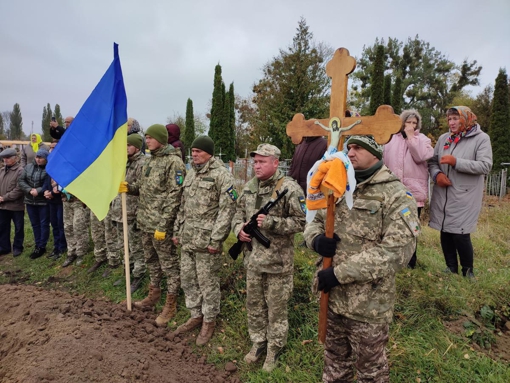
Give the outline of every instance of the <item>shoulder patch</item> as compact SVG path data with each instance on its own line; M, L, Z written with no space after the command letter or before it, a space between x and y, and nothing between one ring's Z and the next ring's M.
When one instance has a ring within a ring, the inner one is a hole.
M406 207L406 208L400 211L400 214L404 217L406 217L410 215L411 213L409 209L409 208Z
M299 196L298 199L302 210L306 215L307 213L306 201L304 197L305 196Z
M412 199L413 198L412 194L408 191L406 193L406 197Z
M416 221L412 220L411 216L411 212L409 208L405 207L407 208L402 209L399 213L404 221L415 237L417 237L420 233L421 229L419 223Z
M179 170L175 172L175 180L178 186L182 185L184 180L183 172Z
M238 199L238 194L236 190L235 190L233 186L232 186L228 188L226 192L234 202Z

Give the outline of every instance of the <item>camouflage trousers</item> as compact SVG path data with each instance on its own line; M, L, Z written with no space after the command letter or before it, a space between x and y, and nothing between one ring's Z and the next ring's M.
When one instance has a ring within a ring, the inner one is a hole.
M260 273L247 270L246 280L247 288L246 286L247 296L246 303L248 322L248 329L251 341L254 343L268 342L268 347L279 348L284 347L287 341L288 331L288 310L287 306L293 290L293 274L276 274Z
M94 244L94 257L96 262L107 261L107 254L105 232L105 223L106 217L103 221L99 221L92 211L90 211L90 220L91 232L92 240Z
M164 275L167 279L167 292L170 294L177 294L180 286L179 263L179 259L174 245L171 239L171 235L167 235L163 241L159 241L154 238L154 233L142 232L142 242L146 264L149 271L150 279L150 283L159 288Z
M192 251L183 247L181 250L181 260L180 264L181 270L181 286L185 294L186 307L190 310L192 319L203 315L205 321L209 322L214 321L220 310L220 303L221 297L219 272L222 264L221 253L211 254L206 251Z
M81 257L85 256L88 251L89 241L89 225L90 221L89 214L89 209L80 201L76 200L71 202L67 201L63 202L63 209L64 230L68 246L67 245L69 255L74 255Z
M324 356L325 361L323 373L323 382L328 383L354 382L354 366L357 370L357 383L389 383L389 368L385 352L385 347L388 341L389 325L384 323L372 324L358 321L336 314L329 310L327 321L327 331Z
M124 246L123 223L110 220L105 220L106 236L106 240L108 263L113 266L124 263ZM136 228L136 221L128 223L128 234L129 260L134 266L132 273L134 278L139 278L143 277L146 271L146 267L142 244L141 231Z

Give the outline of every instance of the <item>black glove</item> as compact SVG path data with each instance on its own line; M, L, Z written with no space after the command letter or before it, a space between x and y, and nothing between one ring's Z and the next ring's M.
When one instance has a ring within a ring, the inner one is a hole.
M324 257L332 257L335 255L336 251L337 242L340 242L340 237L334 232L333 238L329 238L322 234L318 235L313 242L313 249L319 254Z
M334 287L335 287L341 284L340 283L336 277L334 273L334 271L333 267L329 267L329 268L319 271L318 276L318 289L327 293Z

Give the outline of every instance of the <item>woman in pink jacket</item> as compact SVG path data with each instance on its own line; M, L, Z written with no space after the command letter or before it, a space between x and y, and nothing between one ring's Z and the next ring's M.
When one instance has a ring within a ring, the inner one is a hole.
M389 143L384 146L383 162L394 173L409 190L414 197L417 203L419 217L428 195L428 173L427 160L433 156L434 150L431 144L431 140L420 132L422 118L418 111L412 109L403 111L401 115L402 125L400 133L394 135ZM408 267L415 268L417 258L416 249L413 255L409 262Z

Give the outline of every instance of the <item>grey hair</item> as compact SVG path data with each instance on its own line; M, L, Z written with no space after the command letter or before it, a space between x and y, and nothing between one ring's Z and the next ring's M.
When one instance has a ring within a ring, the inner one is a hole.
M420 131L422 126L422 117L420 113L417 110L413 109L409 109L403 111L400 116L402 123L401 129L403 129L405 125L405 122L411 117L415 117L417 120L417 126L416 130Z

